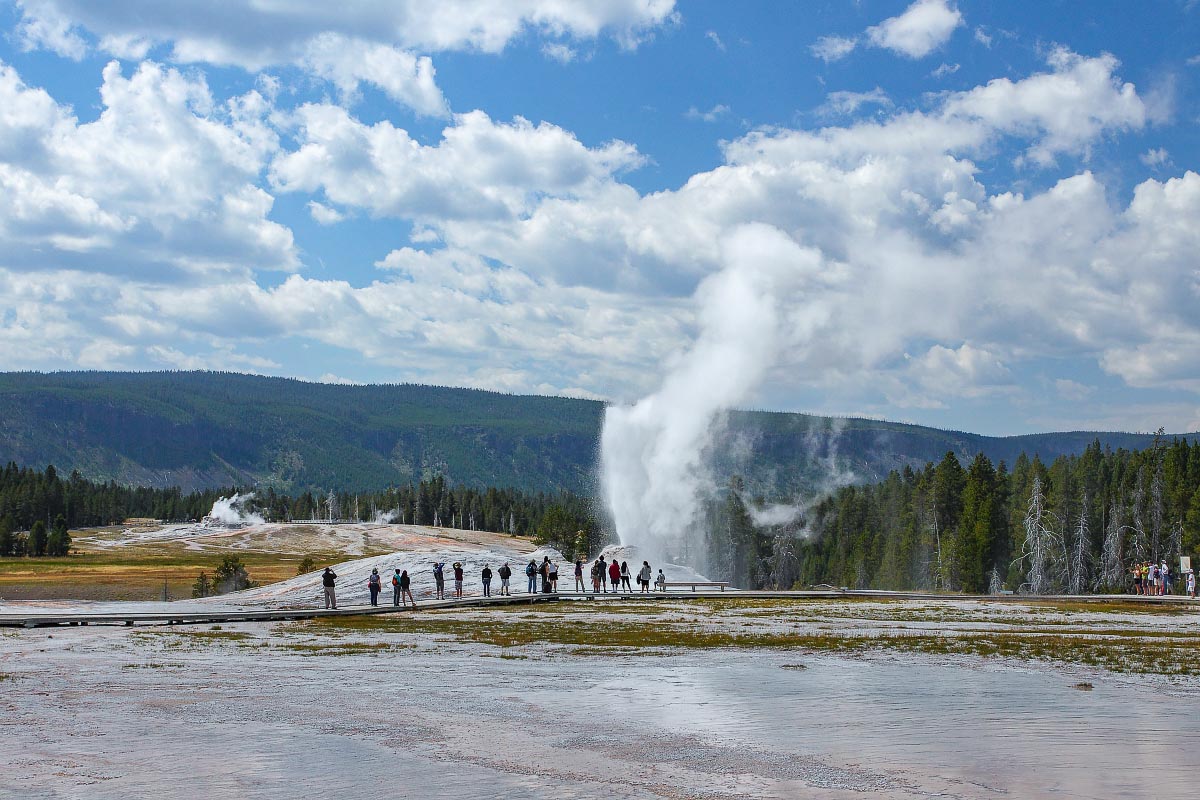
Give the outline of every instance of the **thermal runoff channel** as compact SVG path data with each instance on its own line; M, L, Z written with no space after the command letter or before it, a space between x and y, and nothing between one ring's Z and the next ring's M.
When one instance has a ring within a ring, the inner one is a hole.
M803 330L807 318L790 316L785 321L779 298L793 296L819 277L822 258L817 250L802 247L777 228L756 223L737 229L721 243L722 269L701 282L696 292L698 335L692 346L668 366L660 388L631 405L612 405L606 409L601 442L602 492L621 542L656 560L681 549L681 544L696 536L691 552L703 552L698 526L703 499L716 490L710 466L711 449L723 425L725 411L749 399L776 361L785 340Z

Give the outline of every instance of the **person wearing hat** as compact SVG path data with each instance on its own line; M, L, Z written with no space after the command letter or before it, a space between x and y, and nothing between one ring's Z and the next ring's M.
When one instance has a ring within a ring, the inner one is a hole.
M455 594L456 598L463 598L463 580L464 574L462 562L455 562L453 566L455 585Z

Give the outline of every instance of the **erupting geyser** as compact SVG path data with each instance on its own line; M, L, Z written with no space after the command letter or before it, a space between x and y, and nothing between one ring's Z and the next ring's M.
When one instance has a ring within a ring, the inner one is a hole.
M692 347L672 364L658 390L630 406L613 405L606 409L601 442L602 490L622 544L636 546L649 557L659 559L695 532L703 496L713 488L707 458L725 410L746 400L776 360L781 346L781 312L777 300L807 277L816 274L821 259L817 252L799 247L791 238L771 226L756 224L741 227L721 242L723 270L705 279L696 290L698 337ZM689 550L700 554L703 545L697 540Z

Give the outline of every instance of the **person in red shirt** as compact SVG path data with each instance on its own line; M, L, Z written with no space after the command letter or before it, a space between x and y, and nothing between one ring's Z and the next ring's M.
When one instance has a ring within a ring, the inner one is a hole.
M610 563L608 569L609 579L615 591L619 591L621 575L620 565L615 558Z

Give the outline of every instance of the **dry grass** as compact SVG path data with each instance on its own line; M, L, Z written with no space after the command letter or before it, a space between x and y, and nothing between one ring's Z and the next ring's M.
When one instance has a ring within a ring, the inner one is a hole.
M131 546L119 550L77 554L64 557L30 558L0 558L0 596L8 600L72 599L100 601L123 600L159 600L165 580L171 599L190 598L192 585L201 570L211 575L226 553L212 552L164 552L162 546L146 547ZM272 583L292 577L305 554L248 553L236 554L243 560L252 579L261 584ZM314 555L315 559L344 560L345 555Z

